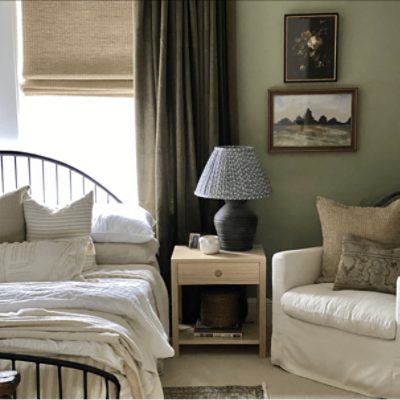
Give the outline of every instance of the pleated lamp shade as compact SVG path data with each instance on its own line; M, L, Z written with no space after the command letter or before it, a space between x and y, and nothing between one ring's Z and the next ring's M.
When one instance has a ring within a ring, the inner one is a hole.
M249 146L222 146L215 147L202 173L194 194L202 198L229 200L248 200L257 199L269 196L272 192L270 183L257 158L254 148Z

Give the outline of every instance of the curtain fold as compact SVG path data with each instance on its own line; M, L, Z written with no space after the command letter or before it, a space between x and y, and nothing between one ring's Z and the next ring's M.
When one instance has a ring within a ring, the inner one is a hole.
M44 0L23 0L22 5L23 52L23 74L25 81L22 87L25 94L57 94L129 96L133 96L133 53L132 0L87 0L83 1L65 0L48 1Z
M200 200L193 193L202 170L215 145L230 144L228 77L226 1L166 0L137 0L134 6L134 69L138 178L139 200L141 205L153 213L158 221L156 230L160 243L160 262L164 276L169 282L169 258L175 244L187 244L189 232L209 232L213 229L212 222L215 206L211 206L212 202Z

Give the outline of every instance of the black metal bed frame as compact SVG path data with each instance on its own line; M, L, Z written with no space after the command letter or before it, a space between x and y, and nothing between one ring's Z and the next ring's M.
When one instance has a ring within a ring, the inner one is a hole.
M88 182L92 184L94 195L94 201L97 202L101 192L105 194L107 203L113 202L121 203L120 199L104 186L92 177L75 167L66 163L49 157L27 152L7 150L0 150L0 189L1 193L5 193L5 182L7 178L13 181L13 185L15 189L26 184L31 185L33 180L32 173L32 160L38 160L40 163L41 174L40 178L42 185L42 201L46 203L46 190L48 187L46 184L46 173L49 168L53 169L55 184L55 189L57 204L59 204L60 185L69 185L69 200L73 201L73 190L74 174L81 182L81 195L85 194L92 189L88 187ZM60 168L65 168L68 172L67 182L60 182ZM21 174L18 168L22 168L21 161L25 161L24 166L26 170L25 177L28 178L22 181ZM11 161L8 170L6 166L6 159Z
M0 359L5 360L10 360L12 369L15 370L17 366L17 362L26 362L35 364L36 368L36 398L40 399L41 386L40 385L40 367L42 364L56 366L57 368L57 375L59 399L63 399L62 369L68 368L82 371L83 375L83 387L84 399L88 399L88 392L87 377L89 373L102 377L104 379L106 390L106 399L110 398L109 382L111 382L115 385L116 391L116 398L119 399L120 388L120 384L117 378L112 374L95 367L76 362L46 357L21 354L6 353L0 352ZM17 389L12 398L17 398Z
M94 201L97 203L102 193L107 203L113 202L121 203L120 199L104 186L92 177L78 169L64 162L48 157L26 152L7 150L0 150L0 194L7 190L5 183L7 180L12 182L8 186L16 189L24 185L32 185L33 181L33 170L32 165L34 160L39 163L39 168L35 173L39 172L42 189L42 201L46 204L48 190L55 190L56 203L59 204L60 196L59 196L61 184L69 186L69 201L73 200L74 189L73 184L75 179L81 182L80 195L83 195L93 189L94 195ZM16 370L18 362L24 362L33 363L36 367L36 395L39 400L40 396L40 365L51 365L57 367L57 374L59 398L63 399L63 387L61 370L67 368L82 371L83 377L83 392L85 400L88 396L88 392L87 377L89 373L99 376L104 379L106 390L106 399L110 397L109 382L115 384L116 398L119 398L121 388L118 379L112 374L95 367L72 361L40 356L23 354L17 354L5 352L0 352L0 360L6 360L11 361L11 368ZM54 187L49 187L45 180L51 170L55 183ZM62 167L67 173L67 181L61 181L59 172ZM14 398L17 398L17 392L14 392ZM24 173L21 173L21 168L25 168Z

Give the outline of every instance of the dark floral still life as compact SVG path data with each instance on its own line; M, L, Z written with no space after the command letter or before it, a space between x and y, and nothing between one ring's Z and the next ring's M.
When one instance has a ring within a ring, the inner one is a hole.
M322 80L332 81L336 80L336 49L337 15L324 16L320 15L314 16L295 16L287 15L285 21L286 38L285 61L285 81L293 81Z

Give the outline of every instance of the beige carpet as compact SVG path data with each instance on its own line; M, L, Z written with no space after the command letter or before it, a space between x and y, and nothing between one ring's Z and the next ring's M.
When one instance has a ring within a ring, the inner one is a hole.
M186 346L182 348L181 357L165 360L164 371L161 378L164 386L208 386L239 385L250 386L265 383L267 387L269 398L320 398L324 399L363 398L363 396L355 393L345 391L307 379L296 376L272 365L269 359L259 359L255 347L226 346L222 347Z

